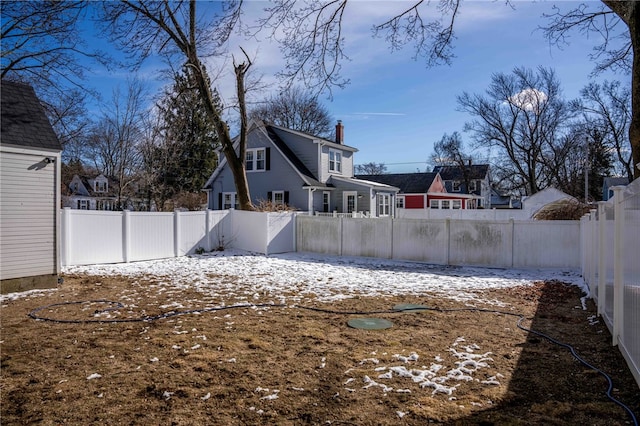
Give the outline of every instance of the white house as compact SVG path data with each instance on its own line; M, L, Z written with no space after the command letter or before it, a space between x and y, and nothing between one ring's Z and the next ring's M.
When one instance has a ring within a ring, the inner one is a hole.
M0 293L6 293L31 289L56 287L60 269L59 256L60 157L61 146L32 87L18 83L1 81L0 189Z

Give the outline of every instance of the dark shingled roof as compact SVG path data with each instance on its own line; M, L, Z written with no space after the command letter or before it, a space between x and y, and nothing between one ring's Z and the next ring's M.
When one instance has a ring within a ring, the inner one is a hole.
M1 132L0 143L4 145L10 145L60 151L62 147L32 87L28 85L3 80L0 87L1 119Z
M441 178L446 181L449 180L464 180L462 168L459 166L436 166L433 170L434 173L440 173ZM488 172L489 165L483 164L478 165L471 165L469 179L484 179Z
M390 174L368 175L356 175L355 178L384 184L399 188L401 193L427 193L429 188L437 175L437 173L406 173L402 174Z

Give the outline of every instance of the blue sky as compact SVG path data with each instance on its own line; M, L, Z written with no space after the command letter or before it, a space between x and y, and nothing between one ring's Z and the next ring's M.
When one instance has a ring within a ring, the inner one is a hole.
M599 40L594 34L588 38L576 32L572 33L570 44L561 50L549 44L538 27L547 21L540 15L551 12L554 3L564 11L581 3L570 1L515 1L513 9L501 1L464 1L456 26L455 55L451 65L427 68L424 62L412 60L412 51L391 52L384 40L371 38L371 27L402 7L404 2L362 1L350 3L345 16L346 53L352 60L343 63L343 75L352 81L346 88L334 90L332 100L320 98L335 120L341 119L345 127L345 143L359 149L355 159L356 164L371 162L387 164L388 172L411 172L430 168L428 161L434 144L445 133L462 132L464 123L472 118L467 114L457 111L456 97L464 92L483 93L489 85L492 73L510 73L514 67L550 67L555 70L567 99L578 98L580 89L589 83L593 65L588 56ZM275 74L283 65L276 45L269 42L235 38L230 45L230 52L239 55L238 45L242 46L252 58L254 73L262 75L263 82L272 84L268 90L277 90ZM221 73L217 85L224 99L230 100L233 94L230 61L210 62L210 74ZM92 79L109 98L114 85L123 82L127 73L106 74L98 69ZM142 68L140 76L148 81L151 87L159 87L155 80L157 63L151 63ZM256 16L266 2L247 2L246 20ZM618 79L628 84L631 76L606 73L596 77L596 81ZM463 139L466 143L471 138L463 133Z

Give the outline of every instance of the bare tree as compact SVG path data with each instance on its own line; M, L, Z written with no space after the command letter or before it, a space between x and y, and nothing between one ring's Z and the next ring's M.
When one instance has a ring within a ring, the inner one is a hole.
M123 1L118 3L104 2L104 21L111 32L112 39L133 56L143 59L155 52L162 53L183 65L198 91L208 115L213 123L228 165L233 175L240 207L244 210L253 210L245 169L245 161L248 124L245 96L245 78L252 64L246 53L244 62L233 61L240 119L240 133L236 141L229 135L229 128L223 117L223 112L216 101L216 97L208 79L206 69L202 59L212 54L221 54L218 50L228 39L240 16L240 8L243 2L231 2L224 4L223 14L210 24L202 22L197 12L198 1L180 2L175 3L167 0L161 1Z
M34 87L66 152L68 146L77 142L86 130L88 123L84 106L87 96L93 94L83 85L84 75L89 63L80 59L91 59L103 65L109 64L109 58L105 53L88 47L83 42L84 38L80 32L79 23L87 14L88 1L1 1L0 6L2 21L2 29L0 35L2 45L0 78L28 83ZM74 153L66 159L75 158Z
M139 171L141 159L139 145L142 133L140 123L144 122L146 96L144 87L139 81L133 80L129 82L127 93L123 94L118 87L114 92L112 102L107 108L101 119L96 123L91 130L88 142L90 146L92 159L97 170L116 182L117 209L122 209L126 207L126 201L132 194L137 172Z
M593 8L594 4L584 3L567 12L562 12L557 8L547 16L550 20L549 26L543 27L549 40L553 43L561 46L567 43L568 37L572 31L577 31L586 36L594 32L601 37L602 42L594 51L591 56L596 62L595 72L610 69L631 73L631 119L628 131L632 155L632 165L640 165L640 2L634 1L602 0L602 3ZM640 178L640 168L632 167L633 177Z
M628 177L630 181L633 180L633 170L632 155L629 149L628 138L629 134L628 129L632 119L631 108L631 97L630 90L621 88L619 81L611 82L606 81L601 84L591 83L581 90L582 101L576 106L583 112L585 123L590 123L590 128L598 128L598 133L602 135L603 143L615 156L617 160L617 170Z
M370 163L360 164L355 166L355 170L356 174L365 175L381 175L385 173L387 169L386 165L383 163L368 162Z
M275 96L271 96L265 101L250 111L249 115L251 118L260 119L280 126L325 138L331 138L333 130L331 115L327 110L312 93L297 86L295 86L282 92Z
M512 189L531 195L548 186L552 176L550 169L554 166L562 129L570 123L572 112L568 104L561 97L560 85L553 71L540 67L536 73L522 68L516 68L511 75L495 73L485 96L464 93L457 98L461 110L472 115L475 119L465 125L465 130L471 131L477 145L489 148L498 156L498 169L503 178L511 181Z
M445 166L453 166L458 167L461 171L464 183L468 191L471 186L470 184L471 178L471 170L472 156L464 151L464 144L460 135L457 131L449 135L445 133L441 139L434 144L434 152L431 157L431 161L434 165Z

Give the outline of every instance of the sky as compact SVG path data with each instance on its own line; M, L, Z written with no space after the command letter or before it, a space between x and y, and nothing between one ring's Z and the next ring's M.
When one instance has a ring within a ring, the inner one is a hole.
M430 170L429 157L433 150L433 144L446 133L461 132L464 143L470 145L470 135L463 133L464 124L473 118L466 113L458 111L456 97L463 93L482 94L488 88L493 73L510 73L516 67L535 69L540 66L554 68L566 99L578 98L580 89L591 81L620 80L628 84L631 76L603 73L592 79L594 65L588 55L600 40L594 35L587 37L575 31L566 46L561 49L548 43L539 27L548 21L541 14L551 12L554 4L566 11L581 2L565 1L512 1L513 8L502 1L464 1L455 27L454 58L451 64L428 68L422 60L413 61L411 50L391 52L384 39L372 38L371 25L381 22L410 3L402 2L356 0L349 3L344 19L345 51L350 60L342 63L342 74L352 82L344 89L334 89L332 99L321 95L320 100L330 113L334 121L341 120L345 126L345 143L360 150L355 154L355 164L385 163L388 172L400 173ZM230 52L240 59L239 45L252 57L254 75L262 75L262 80L267 86L262 94L276 93L278 89L275 74L283 68L283 61L276 44L266 40L244 39L237 36L230 42ZM234 92L231 63L227 61L208 63L210 70L222 70L216 85L225 101L230 102ZM128 72L110 73L97 70L89 79L108 98L115 85L124 84ZM141 68L139 75L154 89L162 85L157 79L158 61L152 61ZM256 17L267 3L262 1L248 1L244 18L247 22ZM486 152L476 151L476 157L486 157Z

